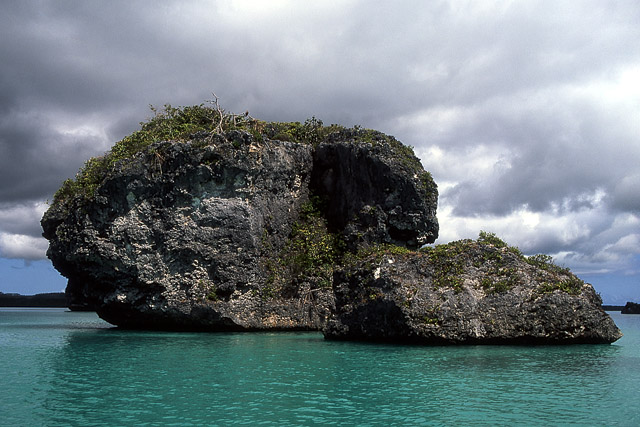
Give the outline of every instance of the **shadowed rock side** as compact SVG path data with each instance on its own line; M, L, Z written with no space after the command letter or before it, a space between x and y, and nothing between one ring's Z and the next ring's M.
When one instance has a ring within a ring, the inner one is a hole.
M349 248L353 250L363 246L380 243L396 244L416 249L425 244L435 242L439 230L436 214L438 192L431 175L423 169L419 161L408 148L391 137L378 132L369 132L368 136L372 143L354 143L358 131L346 130L329 136L328 142L320 144L314 152L314 166L311 185L316 193L328 195L326 213L330 227L340 230Z
M335 297L335 310L325 330L325 337L333 339L400 341L428 344L548 344L571 343L610 343L620 338L621 334L610 317L601 309L601 300L590 284L586 284L567 271L551 264L530 262L513 248L501 248L473 241L461 241L431 249L425 252L400 255L371 256L337 273L334 283Z
M314 163L314 146L254 137L247 132L231 131L223 135L203 133L189 142L157 142L129 159L121 160L107 173L91 197L78 196L53 204L42 219L44 235L51 243L47 254L57 270L68 278L67 294L74 303L93 306L101 318L121 327L162 329L207 330L323 329L333 304L331 281L333 265L326 265L337 258L338 248L327 252L324 244L351 239L356 229L369 242L379 240L413 245L434 240L437 235L436 205L437 193L426 194L426 183L434 193L435 185L412 154L410 160L419 170L397 167L399 157L385 141L356 142L350 133L342 140L334 142L357 174L348 191L359 194L355 206L343 206L343 211L355 216L346 223L336 221L328 228L321 212L308 208L311 190L315 199L328 201L331 210L335 186L318 185L310 189L311 174L326 177L327 158L320 153ZM311 254L300 262L294 251ZM358 224L358 215L372 219L365 224ZM383 172L387 181L373 181ZM317 274L301 270L309 265ZM377 191L378 182L387 183ZM303 219L312 225L304 228ZM322 150L332 151L325 143Z

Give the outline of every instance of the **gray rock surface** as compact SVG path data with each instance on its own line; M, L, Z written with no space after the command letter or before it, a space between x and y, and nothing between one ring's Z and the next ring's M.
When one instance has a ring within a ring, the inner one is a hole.
M524 344L611 343L622 335L612 320L601 308L601 300L591 285L586 284L567 271L551 264L530 262L517 251L507 247L500 248L475 241L460 241L423 253L373 255L348 267L337 273L334 281L335 309L324 332L327 338L338 339L412 342L426 344Z

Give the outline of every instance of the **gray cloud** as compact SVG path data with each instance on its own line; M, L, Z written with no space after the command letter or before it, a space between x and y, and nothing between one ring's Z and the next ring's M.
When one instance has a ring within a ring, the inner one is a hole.
M27 203L21 204L7 203L0 206L0 221L3 231L14 234L21 234L33 236L38 236L41 232L39 222L46 208L46 204Z
M640 216L640 173L626 175L616 183L611 194L611 206L615 209L625 212L630 212Z
M88 157L102 153L150 115L147 104L188 105L205 101L215 90L225 108L269 120L301 120L314 115L327 123L358 124L391 133L414 148L440 184L443 237L475 237L478 227L493 226L527 250L554 253L567 252L572 263L604 263L600 250L608 245L620 254L634 254L634 240L630 240L639 211L637 160L640 156L638 118L640 89L634 76L640 69L640 7L633 1L604 2L542 1L503 3L445 1L353 2L291 2L280 8L264 2L40 1L4 2L0 16L0 208L3 256L36 258L42 248L25 237L38 237L39 231L34 215L24 215L24 224L13 213L50 197L64 179L72 176Z
M55 129L56 124L38 114L20 113L12 112L0 118L0 191L0 201L5 202L18 202L32 200L41 200L51 196L66 177L72 177L87 158L105 149L103 140L93 135L65 135Z
M637 136L633 134L622 135L607 130L616 128L618 120L592 110L587 106L562 105L560 109L549 106L546 110L527 111L525 117L479 117L466 132L462 123L460 131L465 132L462 136L455 136L454 140L473 141L495 147L495 151L506 150L511 154L494 165L493 172L484 177L468 176L453 177L460 182L453 190L446 194L459 215L482 214L504 214L525 205L535 211L544 211L556 206L566 209L573 210L589 207L589 197L600 189L611 193L617 186L621 195L620 181L637 169L636 159L640 158L640 147L634 141ZM627 185L624 195L625 199L630 196Z

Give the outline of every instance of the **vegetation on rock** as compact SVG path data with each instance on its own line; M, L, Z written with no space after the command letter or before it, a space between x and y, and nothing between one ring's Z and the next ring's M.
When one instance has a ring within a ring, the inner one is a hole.
M307 281L312 283L312 288L327 288L331 286L334 269L344 253L344 244L340 236L328 230L327 223L320 210L321 200L315 196L302 205L299 219L294 225L288 241L275 259L268 257L266 266L269 275L262 296L269 297L286 296L290 294L296 294L301 283Z
M53 198L53 204L61 204L78 196L91 198L105 177L119 161L130 158L145 150L155 142L164 141L173 141L186 142L199 137L199 143L206 145L216 135L225 135L229 132L236 130L247 132L259 141L268 139L315 145L328 140L344 138L374 145L382 143L388 143L398 155L399 159L409 167L420 170L422 166L411 148L402 144L394 138L377 131L356 126L351 129L335 124L325 126L321 120L312 117L303 122L267 122L253 118L248 114L234 114L221 109L216 97L214 101L192 106L176 107L166 104L160 109L150 105L153 116L144 122L140 122L141 128L119 141L104 155L89 159L76 175L74 179L66 179ZM424 177L424 185L430 189L436 187L428 171Z
M535 291L541 295L558 291L573 295L580 294L584 282L572 274L569 269L556 265L550 256L541 254L526 256L517 247L509 245L493 233L481 231L477 240L466 239L430 246L426 246L417 251L413 251L401 246L381 244L364 247L355 252L345 253L342 263L344 268L352 268L362 261L371 268L380 264L383 257L398 258L419 256L428 258L431 270L433 286L437 289L452 289L455 294L462 292L465 280L473 277L478 278L478 286L488 295L507 292L523 280L522 263L532 266L531 277L540 284Z
M332 339L384 340L430 344L508 344L610 343L621 337L620 331L601 308L601 300L594 290L564 268L553 264L550 257L541 255L526 257L518 248L510 246L493 233L481 232L477 240L465 239L406 253L374 252L366 258L344 268L336 275L333 288L336 296L336 306L325 330L325 337Z
M512 258L525 262L536 268L535 278L541 283L537 290L539 294L550 293L556 290L570 294L575 295L580 293L584 282L570 273L569 269L556 265L550 256L541 254L526 256L516 247L509 245L493 233L481 231L477 240L466 239L429 247L424 247L420 251L428 256L434 269L434 286L439 287L451 287L457 293L462 291L463 277L469 265L482 272L480 283L483 290L488 294L506 292L519 282L519 270L513 266Z

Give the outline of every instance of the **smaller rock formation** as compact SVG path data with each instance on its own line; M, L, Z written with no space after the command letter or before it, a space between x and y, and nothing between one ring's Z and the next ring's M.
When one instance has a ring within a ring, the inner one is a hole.
M621 313L624 314L640 314L640 304L632 302L627 302L625 306L622 308Z
M547 257L524 257L517 249L501 244L495 245L479 239L455 242L418 252L379 251L343 269L334 277L335 310L325 330L326 338L386 341L402 341L426 344L547 344L570 343L610 343L620 338L622 334L601 307L602 302L590 284L586 284L568 271L552 264Z

